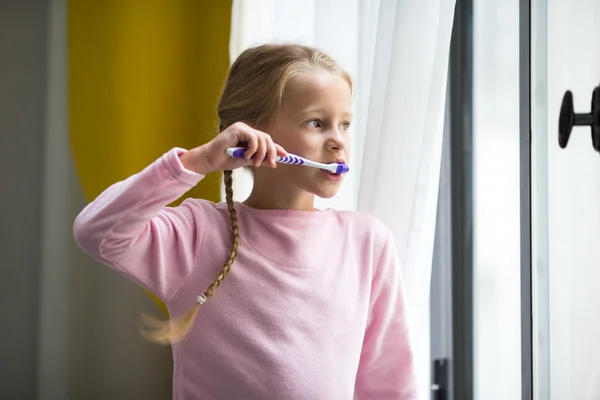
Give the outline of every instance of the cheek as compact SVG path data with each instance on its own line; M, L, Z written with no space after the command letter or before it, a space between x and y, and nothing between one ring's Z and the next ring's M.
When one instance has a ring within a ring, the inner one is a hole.
M322 141L318 140L318 135L308 135L302 132L298 132L294 135L290 135L286 137L279 144L283 146L288 152L304 157L308 157L313 156L319 150L322 145Z
M293 152L292 148L293 149L297 148L301 138L302 138L302 134L291 128L287 127L279 127L279 129L271 133L271 135L275 143L276 143L283 147L287 152Z
M302 186L308 182L312 181L313 177L315 173L316 169L302 166L293 165L279 164L278 168L274 171L280 180Z

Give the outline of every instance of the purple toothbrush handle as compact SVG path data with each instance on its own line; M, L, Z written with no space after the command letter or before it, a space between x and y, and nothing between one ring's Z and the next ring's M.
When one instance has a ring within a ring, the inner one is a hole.
M304 164L304 160L296 156L288 154L287 156L278 158L278 161L286 164L299 165L300 165Z
M278 156L276 161L288 164L293 164L297 165L304 164L304 161L300 158L296 156L288 154L287 156L283 157ZM243 159L246 149L244 148L241 148L234 150L231 154L232 157ZM254 155L250 158L254 160Z
M232 154L233 157L243 159L244 157L245 149L236 149ZM252 159L254 157L253 155Z
M231 156L236 158L243 159L244 159L245 151L248 149L244 148L240 148L235 150L231 153ZM255 155L253 155L249 158L253 160L255 157Z

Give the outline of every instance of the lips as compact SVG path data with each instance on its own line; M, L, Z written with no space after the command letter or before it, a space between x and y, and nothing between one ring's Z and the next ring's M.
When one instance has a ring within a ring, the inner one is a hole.
M333 161L325 162L323 163L327 164L333 164L337 163L346 164L346 163L345 159L341 158L339 158ZM336 177L340 176L342 174L337 174L333 172L323 169L321 169L321 171L331 176Z
M324 173L322 176L326 179L335 182L341 182L342 178L343 180L343 175L339 174L336 174L326 170L322 170L320 171Z

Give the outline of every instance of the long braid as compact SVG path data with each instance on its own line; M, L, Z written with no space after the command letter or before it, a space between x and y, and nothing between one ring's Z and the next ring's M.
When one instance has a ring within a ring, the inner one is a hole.
M225 186L226 199L230 220L232 232L232 246L228 260L215 281L211 284L190 310L183 315L170 321L161 321L146 315L142 316L144 324L152 328L152 331L148 331L142 330L142 335L150 341L162 344L167 344L179 342L185 337L193 325L197 316L201 305L205 302L208 297L212 297L219 286L230 271L238 252L239 234L236 211L234 207L232 177L232 171L226 170L223 175Z
M216 280L212 283L204 293L204 297L211 297L224 279L230 271L233 263L237 255L239 239L237 216L233 200L232 177L232 171L224 171L224 176L226 200L229 213L233 239L232 247L230 253L229 258Z

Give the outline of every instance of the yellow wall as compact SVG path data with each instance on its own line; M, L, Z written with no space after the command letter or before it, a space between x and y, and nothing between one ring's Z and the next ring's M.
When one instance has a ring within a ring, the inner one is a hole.
M69 119L71 144L77 171L86 197L91 200L109 185L138 171L173 146L190 148L206 142L216 131L216 102L229 65L228 48L231 6L231 1L186 0L155 0L151 1L119 0L92 1L84 0L70 0L68 8L68 51ZM218 176L213 176L200 183L191 195L216 200L219 196Z
M106 0L102 1L70 0L68 6L68 96L70 140L75 167L85 196L90 201L108 186L142 169L172 147L192 148L208 141L217 131L216 104L229 64L228 54L231 11L231 0ZM219 175L210 175L186 195L219 201Z

